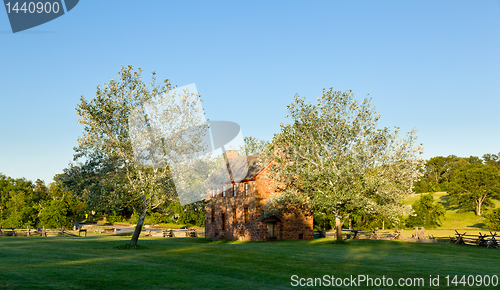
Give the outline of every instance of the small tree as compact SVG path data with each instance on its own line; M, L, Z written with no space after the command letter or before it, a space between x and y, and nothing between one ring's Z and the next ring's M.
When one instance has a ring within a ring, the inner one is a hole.
M420 176L419 168L424 164L420 157L423 148L414 146L415 132L408 133L406 138L400 138L397 127L393 132L387 128L377 129L379 117L368 98L360 102L354 99L352 92L342 92L330 90L324 90L316 105L306 103L305 99L296 96L294 102L288 106L290 123L281 125L281 132L275 135L267 155L267 161L271 163L270 177L279 191L269 199L266 209L266 215L275 215L297 206L334 215L337 232L337 240L342 240L341 229L343 224L353 212L377 215L397 223L401 214L405 213L407 208L400 201L404 195L412 192L412 183Z
M406 223L406 227L424 226L430 228L436 227L440 225L441 219L444 215L445 211L444 207L440 204L434 202L434 198L432 193L421 195L420 199L413 205L414 213L407 218Z
M40 223L43 226L50 228L71 227L71 223L67 216L68 210L68 206L66 202L62 200L57 200L53 199L55 200L50 200L43 203L42 208L39 215Z
M39 206L35 201L35 197L33 193L34 186L32 182L27 180L24 178L14 179L1 174L0 175L0 226L18 228L30 226L32 227L36 225L37 221L37 214L39 210Z
M500 207L489 212L487 212L484 216L486 220L486 227L492 230L499 231L500 231Z
M468 210L474 210L476 214L480 216L483 210L483 206L491 203L491 199L500 199L500 172L497 168L490 165L472 164L468 164L455 171L450 187L450 192L455 202L459 204L464 208Z

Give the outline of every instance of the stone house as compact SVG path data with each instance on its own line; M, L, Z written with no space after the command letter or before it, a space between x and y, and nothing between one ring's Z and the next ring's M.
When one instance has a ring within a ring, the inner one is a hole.
M234 174L245 172L239 182L230 181L218 186L222 187L208 193L206 201L205 228L205 237L216 240L221 239L257 241L265 241L287 239L313 239L313 217L297 210L290 213L264 218L263 206L275 191L270 185L270 180L264 175L269 168L260 164L259 155L245 156L238 156L238 151L228 150L225 154L225 166L221 166L220 170L229 169Z

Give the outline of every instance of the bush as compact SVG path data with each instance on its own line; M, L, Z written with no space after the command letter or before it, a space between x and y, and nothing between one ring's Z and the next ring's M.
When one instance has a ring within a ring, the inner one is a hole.
M124 218L120 213L120 212L115 211L111 211L108 216L107 218L107 222L112 223L122 222L126 220Z
M413 206L415 213L407 218L406 223L406 227L413 227L422 226L430 228L436 227L440 225L441 219L444 215L445 211L444 207L440 204L434 202L433 194L429 193L421 196L420 198Z
M148 212L148 214L145 219L145 223L156 224L167 223L171 222L171 217L163 213L157 212Z
M43 203L43 207L40 213L40 224L45 227L50 228L71 227L72 224L67 216L68 206L64 201L56 200L51 200Z
M484 216L486 220L485 223L487 228L492 229L490 230L500 231L500 208L497 208L485 214Z

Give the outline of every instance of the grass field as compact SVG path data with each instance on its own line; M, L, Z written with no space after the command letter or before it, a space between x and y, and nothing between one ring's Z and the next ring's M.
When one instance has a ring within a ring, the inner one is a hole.
M484 219L482 216L478 216L473 212L469 211L465 212L460 210L457 208L452 206L449 201L450 196L445 192L435 192L433 194L435 202L437 202L443 205L446 211L440 227L433 229L425 229L426 234L441 237L453 236L456 229L461 233L466 232L470 234L476 235L480 233L488 233L488 230L483 228L484 224ZM421 194L416 194L409 197L403 202L406 204L413 204L420 198ZM403 236L409 237L415 232L407 230L403 232ZM500 207L500 201L493 201L495 207Z
M500 250L445 244L428 244L392 241L368 240L351 240L343 244L334 244L330 238L305 241L256 242L213 242L199 238L175 238L169 239L153 238L141 239L139 243L142 248L122 250L115 247L128 243L129 237L108 236L82 238L0 237L0 288L9 289L285 289L292 288L292 275L297 275L296 281L300 278L321 278L326 275L344 278L360 275L367 275L371 278L391 278L396 286L400 278L423 278L424 285L413 289L442 289L446 283L445 275L500 275L498 264ZM440 275L440 287L429 287L429 276ZM385 287L368 287L364 284L357 289L379 289ZM491 286L484 289L497 289ZM405 287L386 287L396 289Z

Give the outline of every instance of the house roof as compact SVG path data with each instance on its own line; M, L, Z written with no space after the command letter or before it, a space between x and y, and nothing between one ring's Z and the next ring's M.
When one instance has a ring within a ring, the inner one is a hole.
M213 182L218 179L222 181L224 176L227 176L228 171L227 166L228 164L234 179L238 182L242 182L255 180L258 174L266 167L262 165L260 155L258 154L248 156L239 156L231 159L227 162L218 168L210 178Z
M260 155L258 154L248 156L241 156L231 159L229 162L230 167L234 177L239 177L245 174L241 181L247 181L254 180L259 173L266 167L262 165Z

